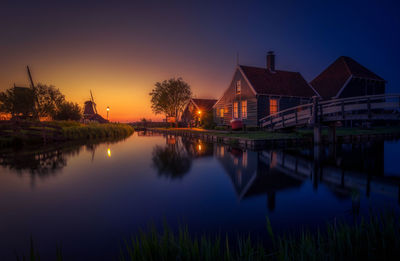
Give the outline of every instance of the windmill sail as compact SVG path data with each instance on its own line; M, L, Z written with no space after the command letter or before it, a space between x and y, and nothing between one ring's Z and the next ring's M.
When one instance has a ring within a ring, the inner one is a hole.
M96 102L95 104L93 96L92 93L92 92L90 89L91 100L93 104L93 108L95 113L97 114Z

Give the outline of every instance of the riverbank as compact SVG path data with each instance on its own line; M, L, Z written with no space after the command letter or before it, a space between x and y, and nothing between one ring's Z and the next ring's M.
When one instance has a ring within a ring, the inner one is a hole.
M33 145L39 145L70 141L122 138L129 136L134 132L134 128L126 124L109 123L105 124L82 124L78 122L70 121L35 122L27 121L14 122L8 121L0 122L0 148L15 147L19 147Z
M268 147L312 145L313 141L313 130L309 129L301 129L284 132L258 131L228 131L208 130L196 128L149 128L146 130L150 131L174 135L186 136L203 139L206 141L215 142L230 145L236 145L245 148L252 149L256 149ZM381 139L395 139L400 138L400 126L395 126L391 127L376 127L368 129L354 128L338 128L336 134L338 143L353 143ZM321 134L323 143L328 143L328 130L323 128Z
M351 224L344 222L336 221L328 223L325 228L314 231L302 228L279 235L275 234L268 217L266 221L266 227L269 237L265 239L254 238L250 235L238 235L233 238L218 234L201 236L190 233L187 226L180 227L176 233L165 223L160 233L154 225L147 230L142 230L139 235L134 236L122 244L118 260L122 261L131 260L227 260L280 260L284 261L299 260L397 260L400 256L400 225L398 216L394 214L386 214L384 215L374 215ZM35 260L39 257L39 251L35 248L34 240L30 239L29 256L22 255L22 260L28 259ZM62 260L64 255L61 245L56 245L56 260ZM16 260L20 260L18 254Z

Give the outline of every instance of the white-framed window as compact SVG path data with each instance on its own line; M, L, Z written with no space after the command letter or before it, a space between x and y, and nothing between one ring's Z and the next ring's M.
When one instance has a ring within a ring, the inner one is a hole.
M239 118L238 107L238 103L236 100L233 104L233 116L235 119Z
M245 100L241 102L241 108L242 118L245 119L247 118L247 100Z
M239 79L236 83L236 94L240 94L241 92L241 82Z
M278 99L276 98L270 98L269 101L269 113L272 114L277 113L279 109L279 108L278 104L279 106Z

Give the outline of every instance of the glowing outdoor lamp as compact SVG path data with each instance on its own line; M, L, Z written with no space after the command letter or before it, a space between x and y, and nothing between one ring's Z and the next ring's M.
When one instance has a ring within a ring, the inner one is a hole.
M107 150L107 153L108 157L111 157L111 151L109 147Z
M199 109L198 114L201 115L201 111Z
M109 113L110 109L108 105L106 111L107 109L107 120L109 120Z

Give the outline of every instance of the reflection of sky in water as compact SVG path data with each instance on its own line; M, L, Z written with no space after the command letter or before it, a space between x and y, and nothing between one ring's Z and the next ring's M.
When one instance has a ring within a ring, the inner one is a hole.
M386 177L379 174L379 168L390 174L400 173L396 157L400 149L400 142L386 142L385 146L361 147L338 150L336 160L327 159L322 167L322 175L319 179L286 170L283 166L292 167L297 165L298 172L308 173L314 166L310 157L314 154L303 149L300 157L293 152L244 151L219 145L211 145L198 140L190 141L175 137L149 136L140 136L136 134L125 141L112 144L103 144L81 148L79 153L63 152L59 154L63 163L54 171L40 176L27 169L18 170L0 166L0 209L2 214L0 225L0 242L2 249L0 259L14 258L13 249L26 249L31 233L38 242L43 258L54 256L56 242L62 241L65 252L71 254L70 259L76 260L77 255L83 256L80 260L90 259L107 260L118 252L119 242L150 222L161 223L163 219L175 227L180 223L187 223L194 232L235 232L265 234L265 219L268 215L274 227L279 230L300 225L322 225L335 218L345 218L351 220L355 212L367 213L369 208L384 207L398 210L398 190L391 190L393 186L382 192L376 182L387 182ZM370 181L370 188L366 187L367 175L356 171L372 167L375 171ZM344 184L340 185L341 171L337 164L345 166ZM383 165L379 156L385 151ZM20 161L8 160L16 165ZM36 161L29 166L37 166Z

